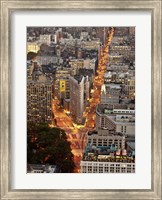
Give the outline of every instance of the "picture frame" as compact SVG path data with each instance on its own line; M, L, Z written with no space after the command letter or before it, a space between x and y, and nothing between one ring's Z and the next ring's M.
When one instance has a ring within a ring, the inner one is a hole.
M161 111L162 94L161 91L161 79L162 75L161 70L161 64L162 60L161 51L161 33L162 27L161 23L162 15L161 13L162 9L161 0L154 1L152 0L139 0L131 1L127 0L115 1L73 1L33 1L17 0L15 1L1 0L1 104L0 102L1 110L1 156L0 161L1 167L0 171L1 179L1 199L68 199L133 199L153 199L160 200L162 197L162 181L161 176L162 172L161 165L162 161L161 157L162 147L161 132L162 134ZM74 10L78 11L83 10L99 10L103 11L114 10L127 10L131 11L135 10L142 11L151 11L151 18L152 22L151 26L152 40L151 44L152 46L152 74L151 81L152 85L151 92L152 128L151 132L152 152L151 158L152 162L152 184L151 190L107 190L103 189L99 190L80 189L60 190L56 189L56 190L15 190L11 189L11 154L11 132L12 132L10 124L12 119L11 116L11 101L12 101L10 93L11 87L11 63L10 59L11 35L11 13L16 10L22 11L25 10L44 10L48 11L55 10Z

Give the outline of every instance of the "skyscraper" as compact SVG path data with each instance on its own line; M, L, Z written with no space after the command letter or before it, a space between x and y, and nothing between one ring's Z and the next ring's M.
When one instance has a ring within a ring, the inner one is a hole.
M75 123L80 124L82 124L83 119L84 105L84 80L85 80L84 76L78 76L80 75L72 77L70 77L70 109L71 115Z
M38 67L39 70L34 71L36 67L35 67L32 74L32 79L28 79L27 84L27 103L28 107L27 112L27 120L30 121L37 123L52 123L52 82L41 72L39 68Z

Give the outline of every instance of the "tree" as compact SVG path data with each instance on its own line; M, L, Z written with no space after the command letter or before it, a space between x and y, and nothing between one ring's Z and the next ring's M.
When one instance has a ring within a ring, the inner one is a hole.
M75 166L74 163L74 156L71 151L70 143L67 140L64 130L57 128L51 128L46 124L34 124L30 122L29 122L27 126L27 161L28 163L37 164L41 164L39 163L46 164L53 164L57 165L58 168L59 166L60 172L66 173L70 173L73 172Z
M32 60L36 58L37 54L38 53L32 52L28 52L27 56L27 60Z

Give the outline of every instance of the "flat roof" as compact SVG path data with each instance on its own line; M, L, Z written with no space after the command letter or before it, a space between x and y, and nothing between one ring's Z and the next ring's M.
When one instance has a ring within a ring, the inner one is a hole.
M115 109L130 110L134 110L135 108L135 104L112 104L114 105L110 104L98 104L96 111L100 113L101 114L105 114L105 109L112 110L113 111ZM116 115L115 113L114 115Z

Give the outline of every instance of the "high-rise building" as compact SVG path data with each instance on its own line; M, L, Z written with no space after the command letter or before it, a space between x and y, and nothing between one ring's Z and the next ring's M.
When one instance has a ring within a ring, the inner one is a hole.
M59 69L58 67L54 76L54 91L55 97L56 95L59 100L64 99L69 99L70 97L70 86L69 86L70 84L69 77L74 75L75 74L75 70L71 68L66 68L60 67Z
M122 146L118 147L115 143L113 144L103 145L101 144L97 146L92 143L88 143L84 151L84 153L80 164L81 168L81 173L135 173L135 150L128 149L130 150L128 152L125 148L125 144L124 144L123 148ZM109 140L108 138L104 140ZM125 143L126 142L124 140L123 143Z
M135 77L133 76L131 77L125 78L125 81L123 86L124 88L125 95L129 98L135 98Z
M27 80L27 103L28 107L27 112L27 120L30 121L37 123L52 123L52 87L53 83L40 71L42 69L35 63L34 62L31 66L32 70L31 69L32 74L32 76L30 72L30 79ZM34 68L33 66L34 64Z
M116 132L134 136L135 134L135 112L134 107L133 105L131 109L131 105L118 105L122 108L117 109L117 108L114 103L114 105L112 105L112 107L105 104L99 104L96 110L96 128L97 130L101 129L105 129L112 130ZM121 107L125 107L125 109L124 109Z
M27 112L27 120L30 121L38 123L51 123L52 121L52 84L48 82L41 82L37 83L34 81L29 81L27 85L27 103L28 107Z
M84 100L85 96L84 91L84 86L85 78L86 77L77 75L73 77L70 77L70 112L74 122L77 124L82 124L83 120L84 104Z

